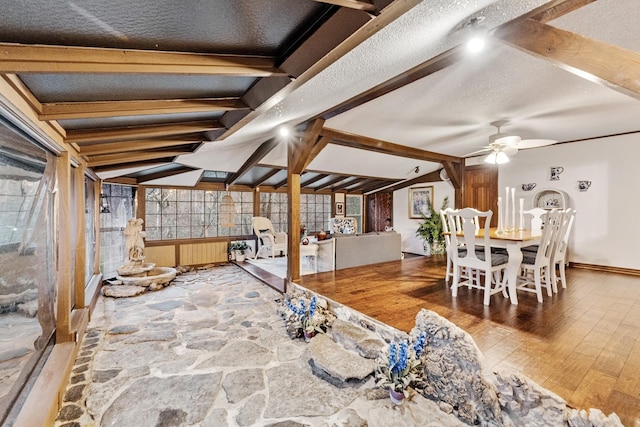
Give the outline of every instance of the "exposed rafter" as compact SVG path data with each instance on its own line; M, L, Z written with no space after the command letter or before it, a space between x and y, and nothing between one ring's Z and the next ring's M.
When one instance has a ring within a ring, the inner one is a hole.
M194 112L210 112L249 109L239 98L201 98L199 99L178 99L154 100L76 102L46 103L42 105L41 113L39 115L40 120L80 119L85 118L126 116L161 114L172 114Z
M281 169L275 168L270 171L258 179L250 185L251 188L255 188L259 186L265 182L269 179L277 174L281 171Z
M181 174L193 171L196 169L186 166L182 166L177 168L169 170L154 173L142 176L135 180L139 183L143 183L158 179L164 178Z
M367 1L359 0L313 0L318 2L332 4L337 5L343 7L355 9L370 12L375 12L377 8L373 4Z
M271 150L281 142L275 138L271 138L260 145L256 151L249 157L236 173L230 174L225 181L225 184L230 185L234 184L238 179L254 166L258 164Z
M346 179L350 177L348 176L338 176L321 185L315 188L315 191L319 191L323 189L328 188L335 184L345 180Z
M89 157L88 167L112 165L115 164L129 163L147 160L171 158L169 159L191 152L190 147L182 150L175 149L171 151L143 151L126 153L110 154Z
M289 159L289 167L293 173L300 174L323 148L327 142L318 141L318 137L322 129L324 123L324 119L317 119L309 124L299 142L295 141L291 141L289 142L293 158ZM317 142L324 144L318 149L314 149Z
M307 187L314 183L323 179L329 176L329 174L320 174L308 180L301 184L302 187Z
M190 74L263 77L284 74L274 66L275 60L270 58L236 55L222 55L195 53L153 51L145 50L119 49L40 45L27 45L8 43L0 43L0 72L5 73L43 72L50 73L139 73L162 74Z
M223 128L217 121L198 121L196 122L184 122L156 125L152 125L133 127L107 128L102 129L80 130L71 130L67 132L67 136L64 142L80 144L94 142L111 142L132 140L183 134L190 134L210 131Z
M340 131L334 129L324 128L322 131L322 135L331 139L331 143L344 146L387 154L397 156L433 162L440 162L445 161L456 162L460 162L460 158L401 145L381 140L375 139Z
M405 181L401 182L390 187L379 190L385 192L392 192L414 185L424 183L443 181L440 177L440 170L439 170Z
M640 53L598 41L587 37L553 27L532 19L522 21L518 21L497 31L494 36L508 44L525 52L547 60L557 66L578 76L633 97L640 100Z
M127 152L170 147L175 146L184 145L188 143L198 143L204 140L204 136L199 135L195 136L189 136L177 138L165 139L147 139L131 141L125 141L106 143L99 143L79 145L79 154L91 156L96 155Z

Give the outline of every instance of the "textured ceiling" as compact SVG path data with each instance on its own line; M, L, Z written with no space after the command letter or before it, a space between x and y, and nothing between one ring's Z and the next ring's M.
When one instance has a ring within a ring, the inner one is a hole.
M342 109L340 115L331 111L415 67L431 63L467 40L470 19L478 19L490 32L541 7L575 2L536 0L441 0L373 0L374 5L385 7L370 15L312 0L231 0L208 2L180 2L141 0L136 2L85 0L59 3L7 0L0 15L0 42L137 49L260 56L285 72L274 76L171 74L157 70L155 74L51 71L15 72L40 103L65 103L94 101L185 100L208 98L232 98L243 104L230 113L220 108L165 111L159 104L142 114L113 114L102 117L60 117L57 122L72 135L98 128L131 127L188 122L218 124L195 130L179 144L199 146L198 152L178 156L175 161L182 172L156 182L182 184L196 180L200 169L234 173L243 168L261 146L274 137L281 123L303 128L306 121L326 115L326 128L452 156L466 156L484 147L495 130L489 123L498 120L509 120L501 131L528 139L552 139L564 142L638 131L639 99L555 66L547 59L533 56L492 37L484 52L455 59L450 65L360 105ZM546 24L639 53L640 39L635 27L640 18L637 0L596 0ZM307 167L315 172L395 179L411 179L416 165L423 173L441 168L440 164L328 144ZM236 182L251 184L267 174L268 166L287 167L286 142L282 142ZM145 165L111 165L99 171L100 177L142 177ZM159 162L149 157L146 173L152 175ZM89 150L101 141L88 142ZM267 183L278 182L275 174ZM578 52L587 58L590 52Z

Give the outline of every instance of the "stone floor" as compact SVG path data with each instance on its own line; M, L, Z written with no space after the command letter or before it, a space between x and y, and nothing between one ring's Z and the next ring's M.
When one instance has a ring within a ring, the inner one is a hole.
M386 392L374 388L372 380L356 385L339 388L315 376L309 365L308 345L302 339L292 340L286 335L284 322L277 314L277 293L232 264L181 276L169 287L132 298L116 299L101 297L93 314L71 376L55 427L100 426L275 426L286 427L311 426L464 426L455 416L441 412L434 403L415 394L401 406L393 406Z

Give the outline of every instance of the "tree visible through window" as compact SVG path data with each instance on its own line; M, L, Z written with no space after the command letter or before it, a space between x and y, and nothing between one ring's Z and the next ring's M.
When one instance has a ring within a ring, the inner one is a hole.
M253 197L251 192L228 192L234 201L237 213L236 226L232 227L224 227L219 225L219 204L226 191L202 190L147 188L145 193L146 227L146 240L155 240L189 239L227 236L235 236L252 234L251 225L251 218L253 214Z

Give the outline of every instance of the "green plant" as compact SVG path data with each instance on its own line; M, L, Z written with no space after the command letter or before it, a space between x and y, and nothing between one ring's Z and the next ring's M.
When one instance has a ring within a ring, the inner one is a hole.
M408 398L407 387L421 378L423 367L422 357L426 346L426 337L424 332L420 332L412 346L407 340L403 341L399 344L393 342L377 357L377 366L375 374L377 387L392 389L397 392L401 392Z
M435 211L430 201L428 201L429 216L422 214L422 220L416 232L417 236L423 239L423 244L426 251L428 245L431 249L431 253L442 253L445 249L445 236L442 234L444 230L440 213ZM448 207L448 197L445 197L442 204L441 209L442 211Z
M229 245L229 251L240 251L243 255L245 250L249 249L249 245L244 241L234 241L236 242L231 242Z

